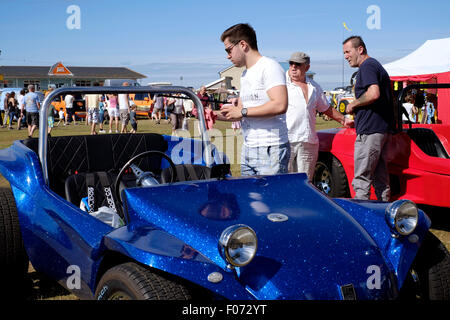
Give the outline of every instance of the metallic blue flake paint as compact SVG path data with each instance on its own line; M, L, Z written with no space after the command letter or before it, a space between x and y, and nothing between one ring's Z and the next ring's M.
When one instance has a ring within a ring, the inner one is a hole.
M139 262L186 279L228 299L342 299L339 287L353 283L358 299L382 299L395 298L419 246L430 225L429 219L421 211L419 225L415 233L419 240L413 244L407 237L394 239L383 217L387 203L362 202L340 199L330 200L309 184L304 174L291 174L222 180L197 181L123 190L123 196L128 210L129 220L127 225L118 229L113 229L92 217L56 194L45 185L41 168L37 155L17 140L12 147L0 151L0 171L10 183L16 201L23 238L28 255L35 269L45 273L64 285L68 276L67 269L71 264L81 267L82 288L73 292L82 297L92 297L95 291L103 258L109 252L117 252L129 260ZM255 259L247 266L230 270L219 253L218 242L221 231L233 224L247 224L257 233L258 249ZM378 266L381 272L380 289L368 289L367 282L371 274L367 272L369 266ZM285 222L272 222L266 217L271 213L281 213L289 217ZM220 272L225 278L216 285L208 281L207 276L212 272Z

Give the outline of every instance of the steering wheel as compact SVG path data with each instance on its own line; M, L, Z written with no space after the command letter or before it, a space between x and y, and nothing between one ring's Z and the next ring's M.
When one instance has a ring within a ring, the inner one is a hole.
M137 179L138 183L144 180L155 181L147 185L156 184L160 183L155 179L156 175L152 172L143 172L140 168L133 164L135 162L146 156L158 156L166 159L169 163L171 169L170 172L170 183L173 183L176 179L177 175L175 165L169 156L164 153L159 151L152 150L150 151L146 151L139 154L130 159L121 169L115 181L115 192L116 198L121 207L123 203L120 196L120 183L126 170L130 167L132 167L132 170Z

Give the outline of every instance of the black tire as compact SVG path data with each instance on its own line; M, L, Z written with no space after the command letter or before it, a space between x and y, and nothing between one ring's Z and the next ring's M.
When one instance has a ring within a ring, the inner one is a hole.
M400 291L400 298L407 299L409 298L425 300L450 300L450 255L448 251L441 241L429 231L423 242L413 263L403 286Z
M22 239L17 211L14 197L12 191L8 188L0 188L0 269L6 280L17 281L24 279L28 271L29 262Z
M321 191L331 197L349 197L350 194L347 177L344 169L342 165L338 159L331 155L324 156L320 157L316 164L312 183Z
M130 262L118 265L108 270L102 277L97 287L95 298L98 300L188 300L192 298L189 290L182 284L155 273L146 268L135 263Z

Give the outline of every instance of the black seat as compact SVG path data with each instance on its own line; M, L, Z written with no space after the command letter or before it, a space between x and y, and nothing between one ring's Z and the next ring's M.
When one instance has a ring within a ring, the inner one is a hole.
M112 208L112 204L108 202L111 200L114 202L114 207L118 214L123 218L121 207L118 203L114 194L114 184L117 174L104 172L96 172L92 173L80 173L69 176L66 180L65 185L66 200L79 207L82 199L88 197L88 185L93 187L93 194L94 206L91 211L97 211L100 207L104 206ZM106 194L105 187L109 187L110 194L109 198Z
M180 164L175 166L177 173L177 177L175 182L186 181L206 180L213 178L222 178L229 174L230 174L230 164L221 164L210 167L205 166L201 165L189 164ZM161 174L161 183L166 183L170 182L171 178L171 168L165 168Z
M413 128L406 131L408 135L417 145L424 153L432 157L436 157L448 159L450 157L439 139L433 130L426 128Z
M175 165L177 177L175 182L186 181L205 180L211 178L211 168L204 166L200 165L186 164L178 164L180 165ZM165 168L161 174L161 183L169 183L171 180L171 168Z
M119 172L123 165L134 156L145 151L154 150L165 152L169 146L162 135L150 133L128 135L124 134L69 136L52 137L48 139L47 152L47 162L50 188L58 194L63 197L65 196L65 182L70 176L78 173L95 172ZM154 157L147 157L136 163L141 169L154 172L160 170L161 159ZM38 138L31 138L23 141L23 144L38 154Z

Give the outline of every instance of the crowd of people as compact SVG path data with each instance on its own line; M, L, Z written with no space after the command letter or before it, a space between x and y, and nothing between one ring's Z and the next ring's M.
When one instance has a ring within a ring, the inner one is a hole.
M402 116L402 120L405 122L419 123L426 124L432 124L436 123L437 110L435 106L437 98L435 94L422 92L424 91L420 89L419 90L413 89L410 93L406 95L403 105L407 113L407 117L404 113Z
M5 94L4 101L1 102L0 115L0 121L2 128L8 127L9 130L14 129L13 122L18 121L15 127L18 131L26 127L27 127L29 137L31 137L38 126L39 122L39 115L40 101L39 97L35 91L34 85L29 85L26 89L22 89L17 97L15 91L8 92Z
M286 73L278 62L261 54L258 49L256 33L249 24L236 24L223 32L221 37L228 59L237 67L246 67L241 77L240 96L232 97L215 113L211 107L212 101L203 85L197 95L203 106L203 116L199 113L192 100L180 95L154 95L151 116L155 124L161 124L163 109L167 122L171 122L173 135L187 124L185 116L204 117L207 129L211 129L216 120L230 121L235 131L241 129L243 137L241 160L241 175L305 172L311 181L318 156L319 142L315 128L316 113L321 113L347 127L355 127L357 136L354 146L354 178L352 183L357 199L369 199L371 185L373 186L378 199L388 202L390 194L386 155L389 138L394 129L393 98L388 74L379 62L368 55L365 43L360 36L351 36L342 43L344 56L351 67L358 68L355 78L355 99L346 106L346 113L355 117L346 117L331 106L319 84L305 75L310 67L310 56L303 52L294 52L288 60L289 68ZM90 134L97 134L96 127L99 123L100 133L105 133L103 126L103 116L106 109L110 117L109 134L115 126L115 133L123 133L128 133L127 125L131 125L131 133L137 132L136 108L127 94L86 94L84 98L86 106L86 124L90 125ZM29 92L16 99L12 93L5 103L5 118L12 119L20 112L19 121L23 120L23 112L26 108L26 119L31 137L37 125L39 104L33 86L29 86ZM405 106L413 122L434 123L436 112L432 96L419 91L407 96ZM66 126L71 117L75 121L73 110L73 96L65 95L66 113L63 122ZM49 133L54 122L49 118Z
M107 132L104 126L108 115L109 133L136 133L138 129L137 107L128 93L118 94L112 93L110 94L85 94L83 98L85 107L85 123L90 129L90 134L94 135ZM39 125L39 112L42 102L36 93L34 85L29 85L27 89L23 89L17 98L14 91L6 93L0 109L0 122L3 128L13 129L13 123L17 122L15 129L20 130L28 125L28 136L32 137ZM156 94L151 101L151 117L156 124L160 124L163 111L167 122L172 124L172 134L175 135L177 129L187 129L187 118L192 117L194 106L193 101L179 94L169 97ZM64 99L64 107L58 104L50 104L48 112L48 134L51 135L52 129L56 126L78 125L74 106L75 98L72 94L65 94ZM45 94L46 98L55 88L50 88ZM122 86L129 86L129 82L124 82ZM94 86L99 86L99 83L94 83ZM57 116L58 122L54 121Z

